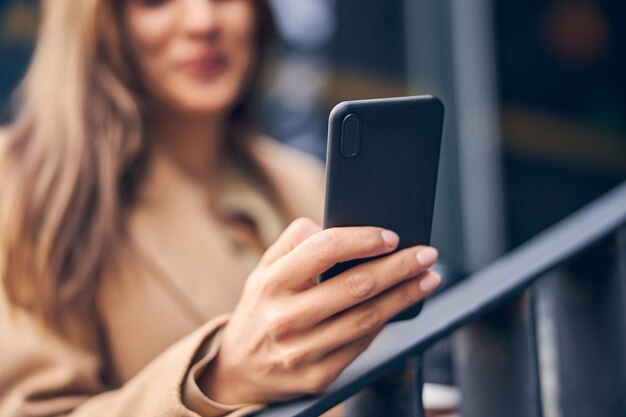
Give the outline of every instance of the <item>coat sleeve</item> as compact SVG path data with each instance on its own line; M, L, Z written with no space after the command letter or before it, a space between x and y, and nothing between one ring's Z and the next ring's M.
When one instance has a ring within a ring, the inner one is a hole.
M265 405L257 404L249 404L227 405L218 403L205 396L200 389L197 382L201 373L206 367L216 356L219 348L220 329L216 333L208 342L201 352L201 359L193 364L190 371L187 376L183 390L183 401L188 407L200 415L205 416L218 416L226 414L230 417L236 417L245 416L263 409Z
M68 327L76 337L63 336L43 325L28 312L15 308L9 308L7 300L0 290L0 417L24 417L65 416L69 417L176 416L210 417L221 416L240 416L258 410L262 406L246 405L226 406L213 402L204 396L195 383L194 373L190 369L198 370L212 359L217 351L217 341L212 337L227 322L227 315L210 321L163 352L124 385L115 389L108 388L102 378L103 360L92 338L85 336L93 332L70 323Z

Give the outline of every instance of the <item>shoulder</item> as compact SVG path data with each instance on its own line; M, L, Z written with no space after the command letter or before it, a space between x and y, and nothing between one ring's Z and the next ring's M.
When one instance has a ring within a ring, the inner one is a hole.
M259 160L270 166L272 171L288 172L293 176L300 178L304 181L310 180L316 182L323 182L324 174L324 167L323 163L313 156L288 145L279 142L267 136L258 136L253 139L252 144L253 153Z
M258 136L251 140L252 154L266 174L281 199L289 211L292 217L309 217L318 222L322 222L323 212L325 172L323 163L314 157L266 136Z

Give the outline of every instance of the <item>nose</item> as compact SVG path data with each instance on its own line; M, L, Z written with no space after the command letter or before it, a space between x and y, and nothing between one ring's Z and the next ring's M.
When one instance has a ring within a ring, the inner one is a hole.
M188 33L195 36L213 36L217 33L218 25L218 14L216 8L215 0L183 0L183 12L181 16L181 23Z

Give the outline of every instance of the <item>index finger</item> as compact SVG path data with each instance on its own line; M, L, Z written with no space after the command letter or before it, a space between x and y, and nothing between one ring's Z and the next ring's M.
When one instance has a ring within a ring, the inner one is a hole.
M258 264L267 266L286 254L307 238L316 233L322 230L320 225L308 218L298 218L290 223L287 227L276 240L265 252Z
M302 288L303 284L340 262L382 255L393 251L399 243L399 236L392 231L376 227L344 227L326 229L307 238L288 253L276 261L272 266L275 270L275 278L281 287L291 289Z

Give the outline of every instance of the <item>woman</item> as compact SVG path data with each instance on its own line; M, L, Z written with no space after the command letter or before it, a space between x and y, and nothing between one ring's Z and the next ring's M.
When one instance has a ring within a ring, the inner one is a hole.
M43 3L43 23L35 56L20 91L18 112L13 124L3 131L0 143L0 275L3 282L0 303L0 416L243 415L262 408L263 404L321 390L369 345L387 319L432 291L440 283L440 276L428 270L438 255L431 247L414 247L365 264L317 286L314 277L338 261L390 253L400 239L394 232L368 227L321 230L319 225L322 171L311 159L254 134L249 122L249 101L272 27L267 3L255 0L50 0Z

